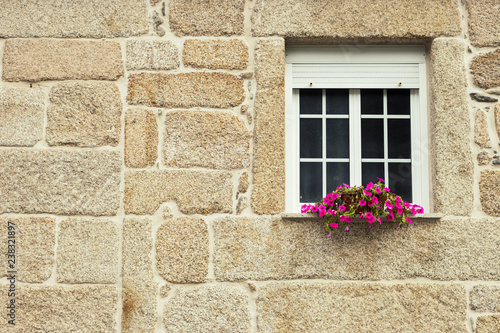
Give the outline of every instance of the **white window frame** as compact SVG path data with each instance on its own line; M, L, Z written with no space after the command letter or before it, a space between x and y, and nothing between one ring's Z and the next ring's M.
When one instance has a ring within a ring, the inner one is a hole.
M285 121L286 143L286 212L300 212L299 186L300 182L299 167L299 135L300 131L298 89L308 88L319 89L350 89L355 94L359 94L359 89L367 88L384 89L413 89L411 95L411 148L413 201L428 210L430 205L428 151L426 64L425 50L423 46L292 46L286 48L285 81L285 102L286 114ZM354 128L359 128L360 117L352 117L350 123L350 155L354 162L350 164L351 185L361 185L361 136L354 133ZM352 108L359 109L358 98L353 98L350 92L350 109L349 118L353 115ZM325 65L333 68L334 76L321 70ZM406 76L402 68L411 67L414 73ZM377 65L382 69L383 74L378 73ZM390 72L394 67L394 75Z

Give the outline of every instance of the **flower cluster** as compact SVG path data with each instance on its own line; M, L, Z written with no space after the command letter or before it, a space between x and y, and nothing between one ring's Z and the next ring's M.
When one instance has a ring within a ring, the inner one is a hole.
M325 226L329 236L338 229L348 232L350 230L349 225L355 218L368 222L370 230L375 222L382 224L382 217L390 221L399 222L398 227L404 224L413 224L408 215L422 214L424 211L422 207L418 205L408 203L399 196L393 193L386 187L384 179L378 178L379 182L375 184L371 182L364 187L360 186L351 187L346 184L338 186L336 190L328 194L321 201L314 204L304 204L301 209L301 213L315 213L322 217L328 217Z

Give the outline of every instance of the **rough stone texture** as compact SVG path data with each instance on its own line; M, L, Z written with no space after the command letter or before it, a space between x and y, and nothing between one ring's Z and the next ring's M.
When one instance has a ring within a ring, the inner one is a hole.
M185 0L172 0L170 3L170 27L173 32L180 36L219 36L243 34L244 16L243 12L245 5L245 0L220 0L216 1L202 0L190 0L188 6Z
M248 190L249 184L249 179L248 172L243 172L245 173L242 173L239 179L239 183L238 190L239 193L244 193Z
M128 86L128 95L127 97L129 104L171 108L178 107L186 108L197 107L227 108L236 106L242 103L244 99L243 80L233 75L224 73L210 73L194 72L192 73L171 74L157 73L143 73L130 75Z
M167 70L174 69L179 67L179 56L177 47L171 41L155 40L128 40L126 46L126 65L128 70Z
M51 275L54 268L55 240L55 219L46 217L0 217L0 250L3 255L0 258L0 277L8 276L7 271L12 271L13 269L8 266L12 263L7 261L8 245L15 245L15 265L14 269L17 273L17 281L32 283L41 283L47 280ZM9 226L15 226L14 234L10 234L12 238L8 238Z
M420 277L437 280L485 280L498 281L500 277L500 264L497 250L500 245L500 219L444 219L439 222L416 222L409 228L398 229L395 224L387 223L369 230L366 223L359 222L352 225L350 233L339 233L332 235L332 239L327 238L323 221L302 222L275 218L236 218L227 217L218 219L214 223L215 246L213 255L215 278L220 281L265 280L320 278L338 280L401 280Z
M378 0L368 2L362 1L345 1L333 6L329 0L292 0L288 1L276 0L257 0L252 15L252 28L254 36L265 36L276 35L288 37L326 37L330 39L339 38L402 39L413 39L432 38L440 36L454 36L459 34L461 30L457 5L454 1L440 0L428 1L424 0L401 2Z
M470 120L467 96L467 83L464 62L465 45L462 41L453 39L437 39L432 43L431 52L431 71L432 75L431 82L431 122L430 126L431 138L430 152L434 206L435 212L456 215L470 215L473 204L473 159L470 146Z
M473 59L470 65L471 72L473 76L474 84L484 89L494 88L500 86L500 49L484 54L478 56Z
M253 185L251 202L253 211L258 214L274 214L284 211L285 207L285 107L284 73L285 53L283 40L273 39L274 40L259 41L255 51L255 65L257 88L254 107L255 116L254 133Z
M154 280L152 252L153 247L152 226L151 220L147 218L125 218L123 225L122 262L122 282L123 286L122 297L123 302L122 315L122 332L153 332L157 321L157 311L156 307L158 291L158 285Z
M165 298L169 296L168 295L171 289L171 285L167 283L168 284L163 285L160 289L160 296L161 298Z
M166 280L173 283L198 283L205 282L208 274L209 248L209 242L208 229L206 224L202 219L196 218L180 217L180 218L168 220L158 229L156 237L156 262L158 273Z
M476 144L483 148L491 148L491 141L488 133L488 129L487 114L482 110L477 110L475 121L475 125L474 138Z
M478 165L486 165L492 162L492 157L485 151L481 151L477 156Z
M118 263L119 241L118 228L116 223L108 220L88 219L81 219L71 218L61 222L58 238L57 261L57 281L61 283L116 283L118 275Z
M130 214L135 214L139 215L152 214L158 209L163 202L172 201L176 202L181 212L185 214L199 214L232 213L232 198L233 186L231 173L220 171L197 171L169 170L167 171L129 171L125 173L125 213Z
M496 46L500 45L500 23L498 13L498 2L495 0L469 0L465 2L468 13L469 36L473 45L478 46Z
M464 332L468 332L466 325L466 299L465 290L458 285L424 284L398 284L394 285L318 282L272 282L258 289L257 307L259 332Z
M500 138L500 104L496 104L498 105L495 105L495 124L498 137Z
M492 88L494 89L489 89L488 88L487 93L496 95L500 95L500 88Z
M20 88L0 87L0 145L5 146L32 146L42 139L43 131L45 95L43 89L31 88Z
M242 70L247 68L249 55L248 52L248 47L243 41L234 39L228 40L199 40L189 39L185 41L183 51L183 61L185 66L190 66L196 68L221 69L230 69L228 70L238 69Z
M153 111L147 110L136 109L126 111L125 124L125 165L130 168L143 168L154 165L158 157L158 127L156 117Z
M250 332L250 326L249 301L248 297L244 291L237 287L222 285L203 285L192 289L183 289L177 290L175 294L165 305L164 317L163 322L168 332L176 333L177 332Z
M479 185L480 191L480 199L483 210L486 214L494 216L500 217L500 171L484 170L481 174Z
M49 0L34 0L21 3L14 1L3 1L0 16L0 37L68 37L73 38L77 37L94 38L128 36L138 35L147 33L149 21L146 12L146 3L142 0L75 0L71 1Z
M163 205L162 208L162 218L165 220L173 217L172 209L168 206L167 205Z
M481 316L477 318L476 328L475 332L478 333L496 333L500 331L500 315L494 315L492 316Z
M23 332L115 332L117 327L116 320L118 293L115 287L109 286L72 286L74 287L25 285L17 284L16 289L16 319L15 330L7 322L7 311L2 311L0 319L2 323L0 328L1 333ZM2 284L0 288L0 302L6 306L8 298L8 285Z
M472 99L479 102L493 103L498 101L498 99L485 95L477 93L470 93L470 95L471 99Z
M23 213L27 214L46 213L51 213L59 215L114 215L118 212L120 197L119 186L120 182L121 162L120 154L115 152L101 151L72 151L11 149L0 151L0 194L0 213Z
M117 146L120 138L122 105L119 89L114 83L100 82L74 82L56 84L50 91L50 104L47 110L47 141L49 145L62 146L94 147L107 145Z
M165 120L165 132L163 146L163 156L164 164L168 167L179 167L183 168L196 167L204 167L214 169L238 169L250 166L250 142L251 136L244 123L235 115L214 111L173 111L167 113Z
M5 44L2 78L7 81L32 81L55 80L115 80L124 74L120 43L108 41L55 40L51 39L8 39Z
M470 303L471 309L480 312L500 312L500 286L482 285L476 285L470 293Z

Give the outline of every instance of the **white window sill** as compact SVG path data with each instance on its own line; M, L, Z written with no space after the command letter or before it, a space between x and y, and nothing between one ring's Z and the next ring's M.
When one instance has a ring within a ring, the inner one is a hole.
M281 213L281 218L287 220L291 220L304 221L311 220L326 219L325 217L321 218L315 214L311 213L304 213L306 214L298 213ZM413 216L414 215L409 215L408 217L418 222L437 221L441 219L445 215L440 213L428 213L426 214L421 214ZM359 220L358 218L354 220Z

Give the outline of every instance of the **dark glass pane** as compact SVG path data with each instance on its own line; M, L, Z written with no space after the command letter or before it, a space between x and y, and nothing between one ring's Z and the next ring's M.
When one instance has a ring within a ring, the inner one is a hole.
M300 89L300 114L322 114L322 89Z
M388 158L411 158L411 134L410 119L388 119Z
M389 163L389 173L388 186L391 188L391 192L395 193L401 196L405 200L411 203L412 201L412 184L411 163Z
M383 89L361 89L361 114L383 114Z
M387 91L387 108L388 114L397 115L410 115L410 89L392 89Z
M300 158L322 158L322 119L309 119L300 119Z
M338 186L344 183L349 184L350 180L350 176L349 163L347 162L328 162L327 165L327 193L334 191Z
M349 119L326 119L326 140L327 158L349 158Z
M383 119L361 119L361 124L362 154L362 158L384 158L384 126Z
M326 92L326 114L349 114L349 89L327 89Z
M385 172L384 167L384 163L375 162L377 163L362 162L362 185L364 186L370 182L377 183L378 179L376 178L380 178L384 179Z
M311 203L319 201L322 197L322 162L300 162L300 202Z

